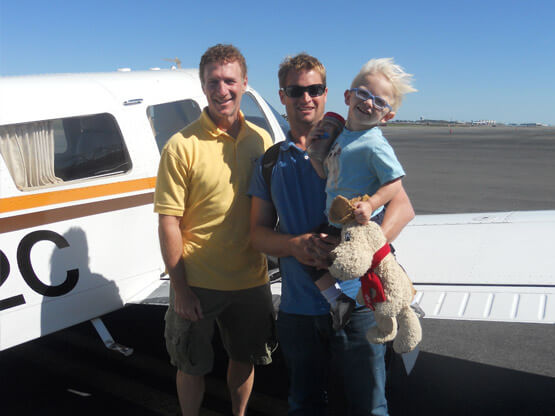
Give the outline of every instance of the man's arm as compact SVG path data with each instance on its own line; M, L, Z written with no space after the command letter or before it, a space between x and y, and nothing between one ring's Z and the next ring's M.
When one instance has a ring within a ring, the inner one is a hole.
M192 321L196 321L203 318L200 302L197 297L188 286L183 259L183 242L180 227L181 217L159 214L159 237L162 256L175 294L174 310L182 317Z
M272 203L252 195L251 203L250 236L253 247L257 250L272 256L281 257L293 256L301 263L312 266L322 267L326 267L325 260L329 251L335 246L309 233L295 235L279 233L273 229L276 219L276 214Z
M415 214L412 204L403 186L401 188L387 206L383 222L381 227L388 241L391 242L395 240L405 226L414 218Z

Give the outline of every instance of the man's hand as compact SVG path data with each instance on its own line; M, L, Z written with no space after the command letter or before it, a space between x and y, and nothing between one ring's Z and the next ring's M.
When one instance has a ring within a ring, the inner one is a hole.
M321 234L307 233L298 235L294 235L277 232L273 229L275 223L276 215L272 203L257 197L253 195L251 209L251 241L254 248L267 254L278 257L286 257L291 256L295 258L303 264L320 268L328 268L328 257L330 252L339 242L339 238Z
M317 260L316 268L321 269L327 269L330 264L329 259L329 255L332 250L339 244L340 240L340 236L331 236L325 233L321 233L316 236L313 236L314 242L315 251L316 251L315 257Z
M300 263L322 269L326 269L328 266L328 261L329 253L336 247L339 242L339 238L331 236L327 234L317 234L307 233L295 237L290 240L291 247L290 248L292 254Z
M203 315L199 299L191 289L187 286L179 289L174 288L175 294L174 305L174 309L177 314L183 318L189 320L193 322L203 319Z
M360 201L355 204L355 209L353 212L355 219L359 224L364 225L368 223L374 210L372 205L370 201L366 200L367 201Z
M317 260L315 255L316 253L314 238L314 235L310 233L306 233L294 237L289 240L289 250L291 253L300 263L311 266L316 266Z

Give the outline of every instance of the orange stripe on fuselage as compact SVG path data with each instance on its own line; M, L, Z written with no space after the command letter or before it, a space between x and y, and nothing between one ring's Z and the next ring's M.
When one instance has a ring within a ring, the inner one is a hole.
M155 187L156 177L145 178L107 184L83 187L72 189L48 192L8 198L0 198L0 213L16 211L50 205L76 201L143 190L151 189Z

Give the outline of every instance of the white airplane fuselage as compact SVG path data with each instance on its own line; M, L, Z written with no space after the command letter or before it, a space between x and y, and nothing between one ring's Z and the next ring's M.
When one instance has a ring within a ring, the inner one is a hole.
M160 254L157 232L157 216L153 211L152 201L161 148L164 141L195 118L206 104L196 70L164 70L156 71L47 75L0 78L0 139L3 143L0 167L0 351L117 309L159 284L164 267ZM246 119L262 119L275 141L284 140L284 134L266 102L249 86L244 98ZM20 164L43 164L54 163L55 178L38 179L38 184L29 178L36 174ZM47 135L46 143L55 147L54 152L28 148L33 139Z

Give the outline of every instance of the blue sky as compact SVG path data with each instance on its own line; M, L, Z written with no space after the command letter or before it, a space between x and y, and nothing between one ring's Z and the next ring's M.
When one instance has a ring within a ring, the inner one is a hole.
M541 122L555 125L555 4L553 0L411 1L347 1L342 4L336 1L183 1L136 1L100 0L58 1L0 0L0 76L43 73L112 71L123 66L138 70L171 65L164 58L180 57L184 67L197 67L200 57L206 48L217 43L233 43L241 49L249 65L249 81L279 112L284 111L278 99L277 69L284 56L305 51L319 58L327 68L329 93L327 109L346 114L342 93L364 63L373 57L392 57L415 76L415 85L420 92L408 95L397 115L398 119L426 118L456 120L494 119L500 122Z

